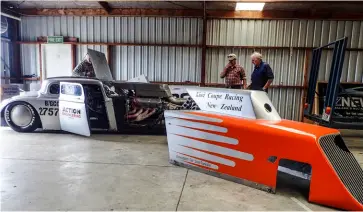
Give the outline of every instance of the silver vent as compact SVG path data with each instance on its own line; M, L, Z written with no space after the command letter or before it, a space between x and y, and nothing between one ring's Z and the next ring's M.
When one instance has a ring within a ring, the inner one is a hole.
M353 155L346 146L341 136L338 134L336 135L329 135L321 137L319 140L320 145L330 162L333 167L343 183L353 196L363 205L363 171L359 164Z

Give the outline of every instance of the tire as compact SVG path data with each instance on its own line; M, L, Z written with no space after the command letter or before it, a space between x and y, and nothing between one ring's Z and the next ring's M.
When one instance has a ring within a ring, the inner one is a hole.
M29 103L23 102L11 102L5 109L4 113L4 117L6 122L14 131L26 133L27 132L32 132L36 130L40 125L40 118L36 110ZM14 120L14 117L18 111L23 111L24 113L22 114L24 124L20 125L18 121L22 122L20 118L19 120ZM28 117L25 115L29 115Z

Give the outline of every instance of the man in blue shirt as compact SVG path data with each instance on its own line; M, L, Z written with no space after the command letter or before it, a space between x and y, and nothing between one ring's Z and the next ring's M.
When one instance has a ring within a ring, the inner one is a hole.
M270 66L270 65L265 62L262 61L262 56L259 52L254 52L251 56L252 63L254 64L254 68L253 72L251 76L251 81L252 81L249 87L252 90L259 90L263 91L268 92L268 89L274 78L274 75Z

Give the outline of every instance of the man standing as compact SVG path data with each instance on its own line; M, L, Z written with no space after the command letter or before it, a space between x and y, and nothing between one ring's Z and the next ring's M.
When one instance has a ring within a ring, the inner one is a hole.
M77 65L73 71L72 76L79 76L92 77L90 78L95 77L95 74L93 66L90 58L88 54L87 54L83 60Z
M224 69L220 75L221 78L225 78L225 83L227 88L237 89L241 89L243 85L243 89L246 89L246 77L244 69L238 64L236 64L236 60L237 56L234 54L229 54L227 57L229 61L229 62ZM241 81L243 81L243 83L241 86Z
M259 52L254 52L251 56L252 63L254 64L254 69L251 78L252 82L249 86L250 89L255 90L259 90L263 91L268 92L268 89L274 78L274 75L270 66L270 65L265 62L262 61L262 56Z

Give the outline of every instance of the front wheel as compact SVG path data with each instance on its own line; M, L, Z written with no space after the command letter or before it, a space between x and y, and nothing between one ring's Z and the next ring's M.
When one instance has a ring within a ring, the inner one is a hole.
M14 131L21 132L31 132L35 131L38 127L40 123L40 119L39 116L36 111L29 103L23 102L11 102L5 109L4 117L9 127L10 126Z

